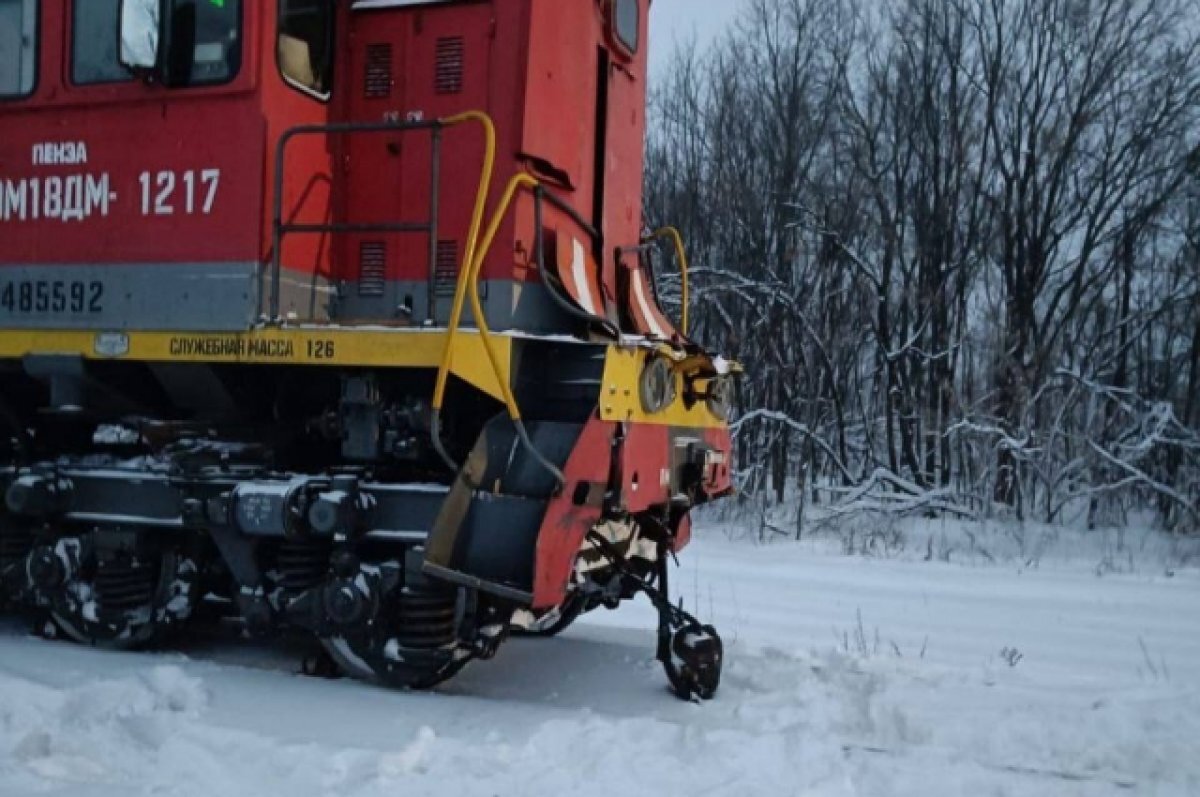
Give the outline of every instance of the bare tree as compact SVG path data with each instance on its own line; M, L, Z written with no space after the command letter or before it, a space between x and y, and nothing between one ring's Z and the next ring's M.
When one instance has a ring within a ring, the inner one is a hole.
M1197 0L752 0L737 27L706 57L685 48L655 95L647 187L649 217L681 224L693 244L697 332L746 360L751 374L740 389L743 486L748 495L780 502L794 483L844 503L872 492L910 510L1040 513L1053 521L1083 510L1092 522L1119 519L1132 507L1155 504L1165 525L1195 528L1197 466L1193 443L1200 420L1199 252L1200 72L1197 31L1177 23L1200 13Z

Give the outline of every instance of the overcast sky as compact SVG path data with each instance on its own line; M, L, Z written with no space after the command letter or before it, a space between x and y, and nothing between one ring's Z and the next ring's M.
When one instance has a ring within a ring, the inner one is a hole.
M652 71L660 69L670 56L676 41L685 40L694 30L700 47L706 46L728 24L743 0L652 0L651 11L651 63Z

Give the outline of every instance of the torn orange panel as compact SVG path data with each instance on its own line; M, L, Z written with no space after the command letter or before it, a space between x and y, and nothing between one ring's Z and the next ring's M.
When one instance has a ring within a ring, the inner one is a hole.
M674 325L664 314L658 304L657 299L646 272L639 260L633 257L623 256L620 260L623 274L622 285L625 292L623 303L636 333L647 336L667 340L675 339L679 335Z
M584 243L569 232L559 230L556 234L556 267L559 278L567 292L579 307L594 316L606 317L606 310L604 298L599 282L598 271L594 260Z

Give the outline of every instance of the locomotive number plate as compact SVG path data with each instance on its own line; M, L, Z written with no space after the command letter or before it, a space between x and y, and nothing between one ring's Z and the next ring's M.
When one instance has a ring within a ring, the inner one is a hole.
M9 315L86 315L102 313L104 308L104 284L99 281L67 280L19 280L15 281L0 281L0 312Z

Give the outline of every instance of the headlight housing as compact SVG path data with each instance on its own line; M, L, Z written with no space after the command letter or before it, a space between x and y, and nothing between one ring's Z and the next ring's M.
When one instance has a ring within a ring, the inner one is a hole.
M707 406L714 415L727 423L731 417L734 400L734 384L733 379L727 376L721 376L713 379L710 383L707 392Z
M649 414L655 414L661 412L674 403L677 394L675 374L667 360L662 358L656 358L649 361L643 371L640 381L640 397L643 410Z

